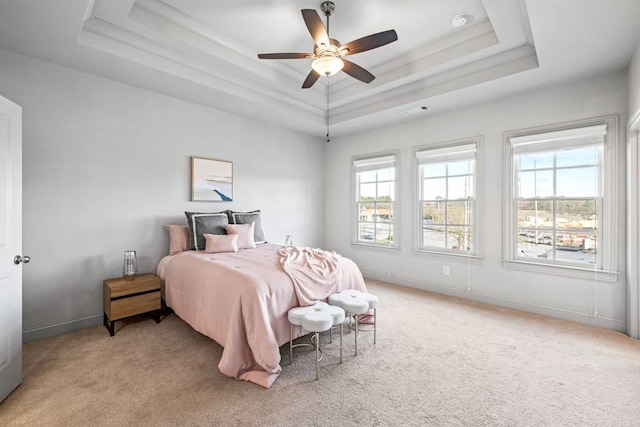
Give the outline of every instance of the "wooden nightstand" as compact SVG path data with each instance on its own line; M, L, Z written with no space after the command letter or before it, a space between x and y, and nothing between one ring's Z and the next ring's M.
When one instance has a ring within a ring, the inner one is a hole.
M160 293L161 283L159 278L152 274L141 274L135 276L134 280L126 280L123 278L118 278L108 279L103 281L103 299L104 325L108 330L111 336L114 336L114 324L116 320L120 320L132 316L153 312L153 317L157 324L160 322L161 297Z

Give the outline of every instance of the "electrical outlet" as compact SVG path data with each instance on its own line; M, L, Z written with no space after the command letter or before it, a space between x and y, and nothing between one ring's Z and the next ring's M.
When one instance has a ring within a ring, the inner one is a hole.
M443 266L443 275L448 276L449 276L450 272L450 270L449 266Z

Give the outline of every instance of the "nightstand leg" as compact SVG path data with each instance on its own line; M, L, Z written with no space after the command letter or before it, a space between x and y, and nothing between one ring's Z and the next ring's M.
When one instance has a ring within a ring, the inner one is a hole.
M156 310L153 315L153 317L156 323L159 324L160 322L160 310Z
M105 327L109 332L111 337L113 337L115 332L114 327L114 321L110 321L107 316L106 313L103 313L103 324Z

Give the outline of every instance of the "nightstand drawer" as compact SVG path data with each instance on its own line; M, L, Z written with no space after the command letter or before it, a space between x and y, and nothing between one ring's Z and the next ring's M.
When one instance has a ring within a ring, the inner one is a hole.
M119 297L141 293L154 290L160 290L160 281L158 277L150 274L137 275L134 280L130 281L121 278L115 279L110 279L105 281L109 288L109 296L111 300Z
M160 309L161 307L160 291L154 291L156 292L145 293L145 294L117 299L111 301L109 309L106 313L108 317L112 321Z

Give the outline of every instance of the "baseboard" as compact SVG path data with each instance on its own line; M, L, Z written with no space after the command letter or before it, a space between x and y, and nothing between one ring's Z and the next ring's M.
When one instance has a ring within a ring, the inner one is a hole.
M101 325L103 322L103 315L97 315L85 318L56 324L27 330L23 331L22 337L23 341L23 344L29 342L59 335L90 327Z
M561 319L604 328L626 333L626 321L599 316L535 304L527 302L493 296L465 290L445 285L420 282L408 279L404 279L396 277L390 277L384 274L379 274L362 271L364 277L398 285L412 288L489 304L535 314L539 314Z

